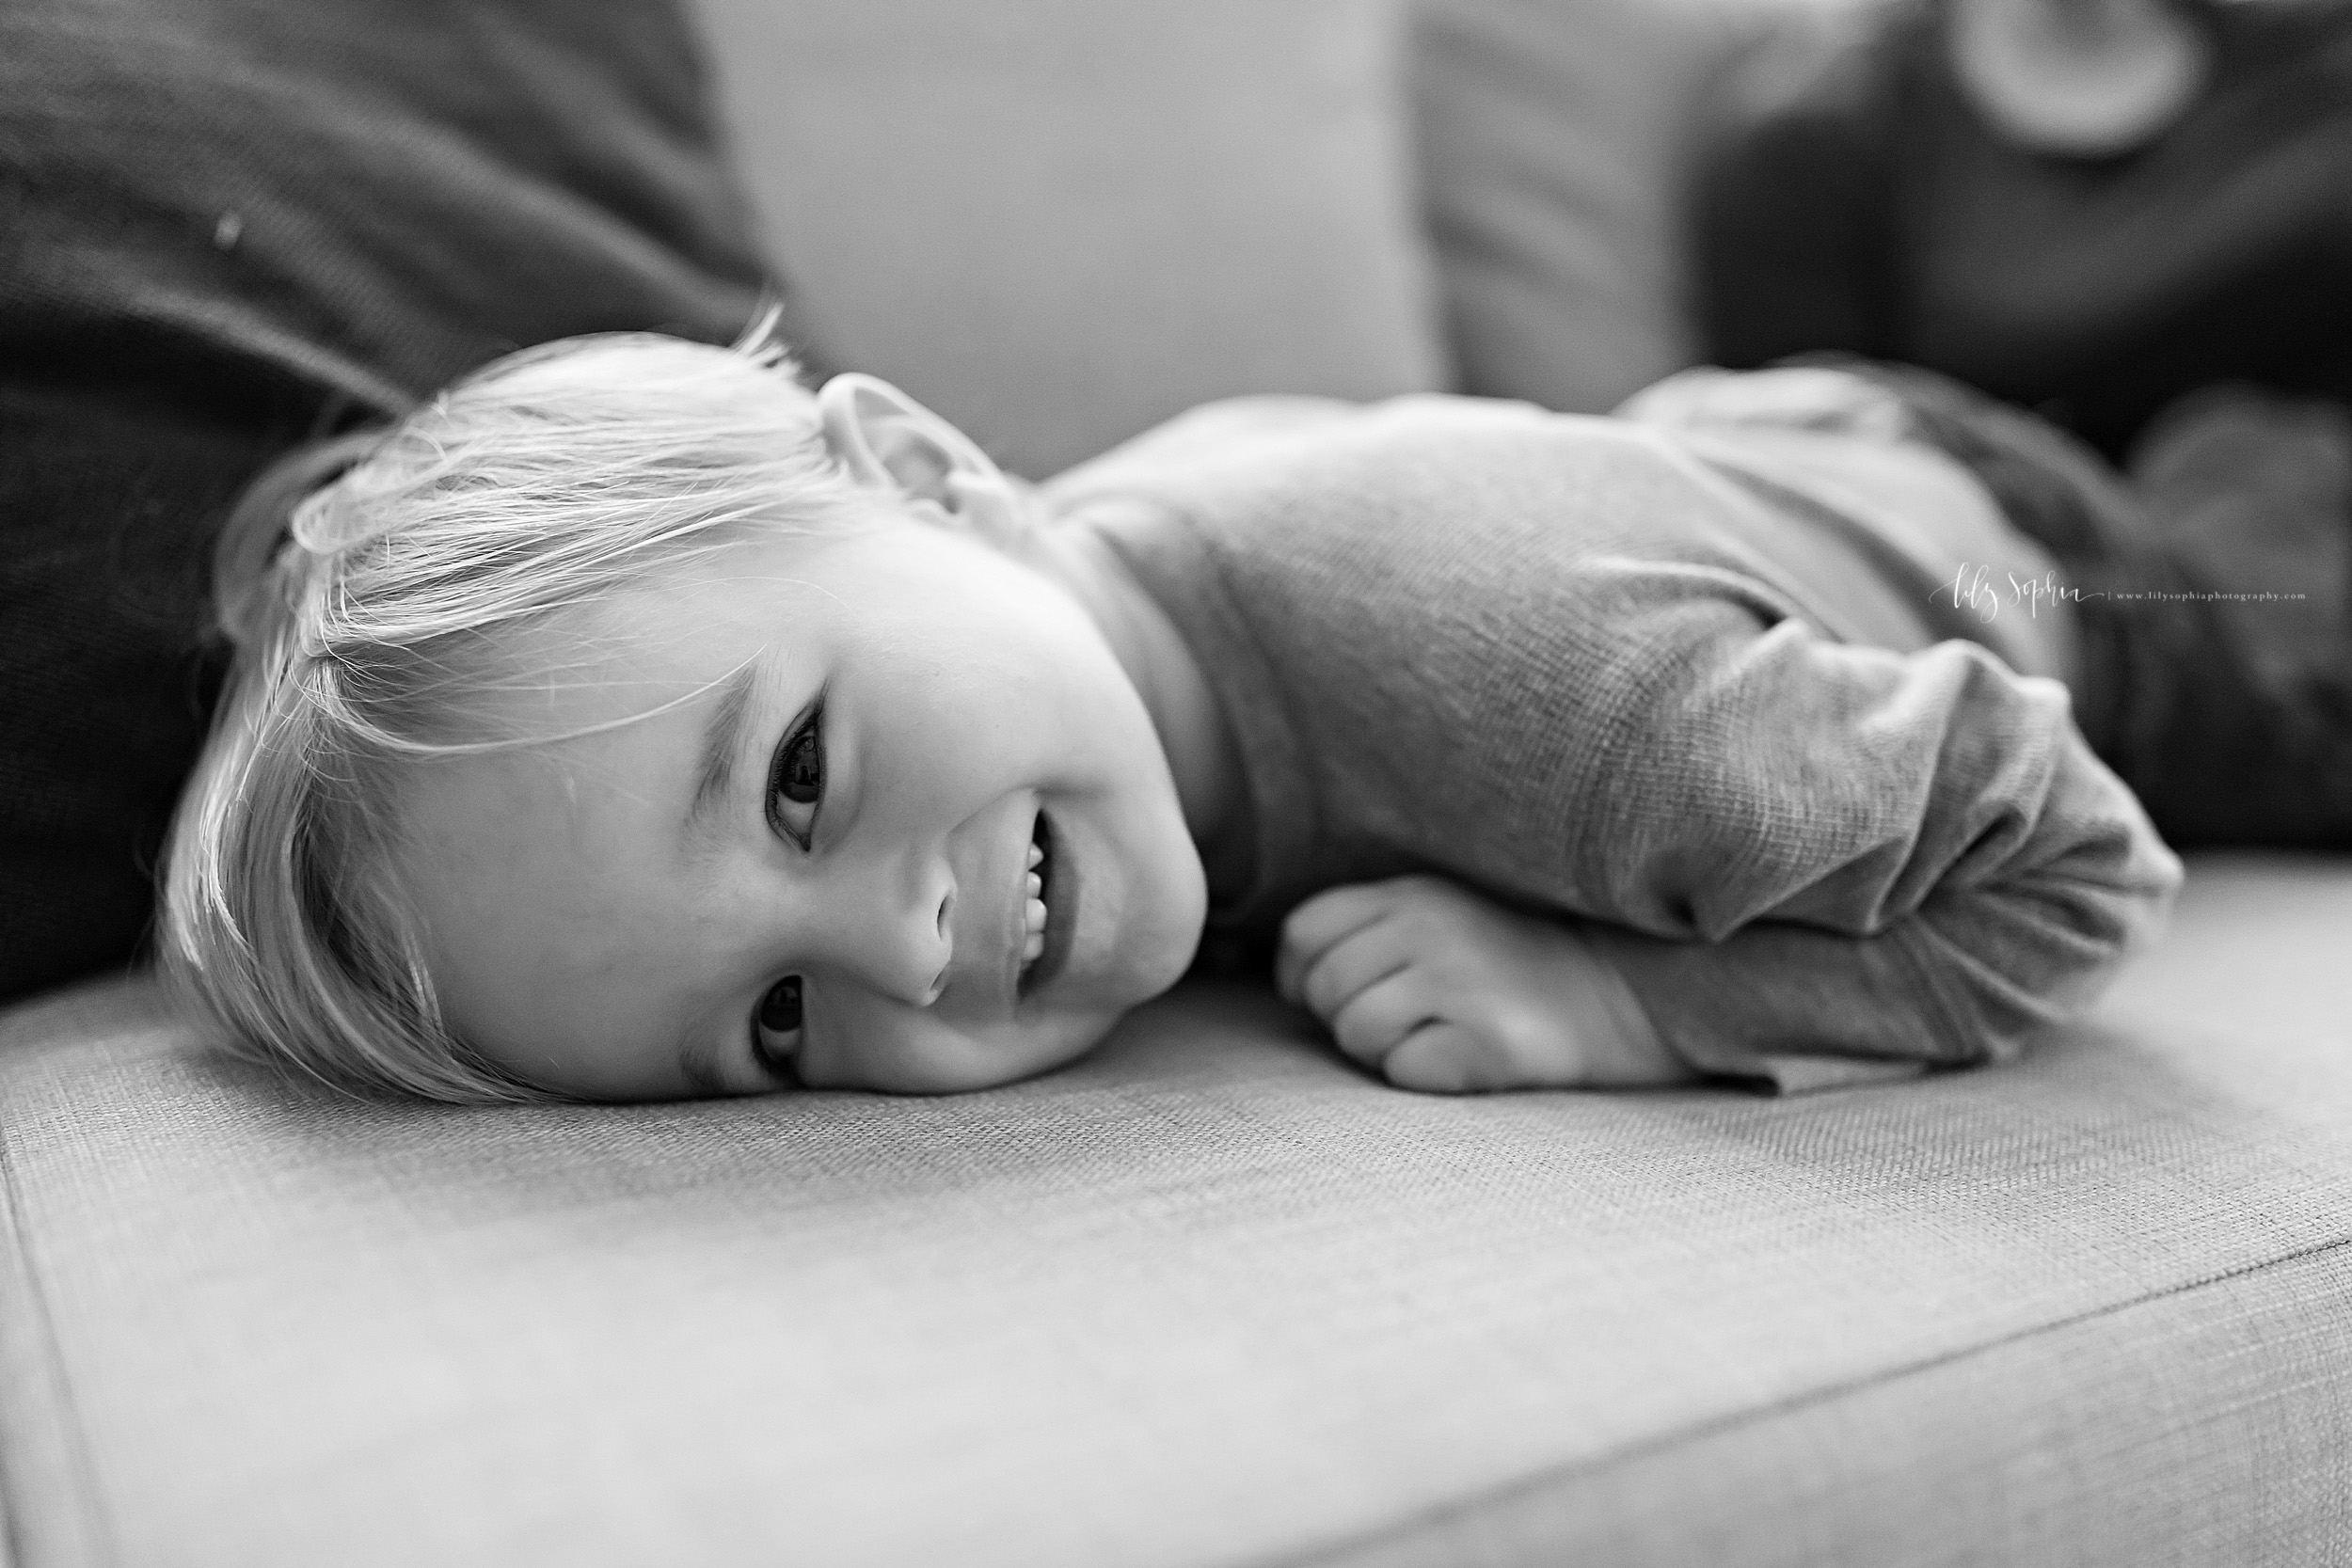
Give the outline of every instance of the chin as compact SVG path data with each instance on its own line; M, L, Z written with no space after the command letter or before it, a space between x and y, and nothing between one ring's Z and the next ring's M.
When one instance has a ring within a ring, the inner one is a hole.
M1102 1020L1097 1037L1129 1010L1165 992L1189 971L1202 937L1207 911L1206 876L1200 858L1169 799L1168 819L1128 838L1122 875L1103 876L1099 868L1118 863L1099 854L1088 862L1097 879L1081 885L1077 901L1082 926L1093 927L1075 939L1069 967L1042 984L1036 997L1042 1012L1069 1019L1090 1017Z
M1140 990L1125 1006L1136 1006L1166 991L1186 974L1193 964L1203 934L1207 911L1206 876L1197 851L1191 851L1187 839L1187 850L1161 905L1155 910L1149 949L1137 976Z

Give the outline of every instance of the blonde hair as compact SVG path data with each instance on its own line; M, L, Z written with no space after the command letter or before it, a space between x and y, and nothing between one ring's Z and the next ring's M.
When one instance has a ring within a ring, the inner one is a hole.
M401 781L430 759L562 738L496 732L487 717L491 692L550 678L550 671L515 668L516 636L766 531L831 531L860 509L860 493L828 452L814 399L763 325L730 350L640 333L573 339L511 355L463 380L388 430L297 453L258 481L232 517L217 555L216 604L236 656L209 741L177 811L167 853L160 950L167 983L251 1058L292 1065L340 1087L388 1089L461 1104L565 1099L500 1068L446 1027L424 963L421 934L393 875Z

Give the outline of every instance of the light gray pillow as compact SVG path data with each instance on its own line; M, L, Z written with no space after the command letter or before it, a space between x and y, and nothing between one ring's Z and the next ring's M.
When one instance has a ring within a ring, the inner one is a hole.
M805 320L832 361L889 377L964 427L1006 467L1036 477L1054 472L1200 401L1252 391L1311 392L1362 398L1438 388L1450 378L1412 184L1395 0L697 0L737 160L779 265L794 281Z
M1684 210L1689 171L1709 96L1746 52L1767 38L1832 24L1867 0L1419 0L1411 53L1422 175L1460 378L1467 391L1520 398L1568 411L1600 412L1692 359L1695 350Z

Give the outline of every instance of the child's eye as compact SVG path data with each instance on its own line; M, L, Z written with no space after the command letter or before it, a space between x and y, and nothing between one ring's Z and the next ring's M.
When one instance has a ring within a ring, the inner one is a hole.
M787 805L816 806L821 799L824 781L824 752L821 729L823 711L821 704L778 750L771 770L767 805L771 823L807 849L814 821L813 811L807 826L794 827Z
M792 1083L796 1080L794 1065L800 1048L803 1019L803 980L796 974L778 981L762 997L754 1020L754 1053L763 1068L772 1075Z

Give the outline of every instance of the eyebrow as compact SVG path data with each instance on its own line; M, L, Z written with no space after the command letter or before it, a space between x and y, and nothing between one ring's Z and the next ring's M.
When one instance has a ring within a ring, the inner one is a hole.
M696 786L684 826L691 832L715 804L723 800L732 792L735 768L742 732L758 673L757 664L747 662L726 678L707 729L696 770Z

